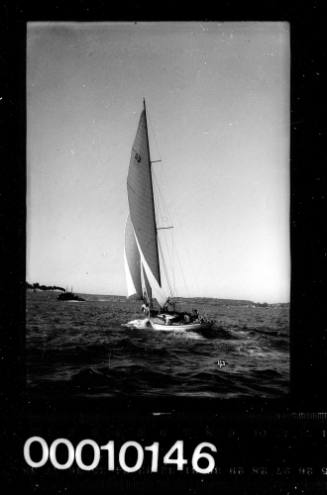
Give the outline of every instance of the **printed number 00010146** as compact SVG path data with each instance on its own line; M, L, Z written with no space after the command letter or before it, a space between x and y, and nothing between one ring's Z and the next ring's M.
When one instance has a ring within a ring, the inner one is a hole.
M75 448L70 440L63 438L59 438L53 441L49 447L45 439L38 436L28 438L24 445L24 458L27 464L34 469L44 467L49 460L54 468L64 470L71 468L75 462L81 470L90 471L97 468L101 459L101 454L106 455L108 472L119 468L128 473L138 472L144 465L145 452L150 452L150 471L156 473L159 469L159 456L160 446L158 441L144 447L137 441L128 441L124 443L116 454L116 446L113 440L104 445L100 445L92 439L81 440ZM201 442L193 449L191 460L192 469L196 472L202 474L209 474L215 469L215 459L211 453L217 453L217 447L209 442ZM163 465L175 465L178 472L183 470L188 463L188 459L184 458L184 441L178 439L162 458ZM67 451L63 457L58 455L57 451L59 447ZM83 452L85 448L92 452L86 460ZM128 450L134 461L127 463Z

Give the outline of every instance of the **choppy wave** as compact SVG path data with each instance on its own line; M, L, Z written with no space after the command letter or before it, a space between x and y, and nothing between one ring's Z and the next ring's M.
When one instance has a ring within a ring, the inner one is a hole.
M145 328L133 329L122 326L132 319L139 319L138 305L120 298L116 300L100 299L87 300L80 305L57 301L54 294L29 293L27 300L27 324L26 337L28 386L45 394L63 390L68 391L73 396L189 396L232 398L237 397L279 397L288 393L289 377L289 351L288 308L283 306L259 307L236 305L210 304L210 308L198 300L196 306L200 312L205 313L216 321L212 329L201 332L160 332ZM193 300L189 303L194 307L197 301Z

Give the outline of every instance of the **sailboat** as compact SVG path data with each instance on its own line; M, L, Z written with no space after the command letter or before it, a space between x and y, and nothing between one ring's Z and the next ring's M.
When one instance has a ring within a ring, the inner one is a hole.
M127 326L139 328L149 327L154 330L195 331L210 327L213 323L199 317L197 311L193 309L193 314L179 312L169 309L169 295L163 287L159 253L158 232L156 217L155 201L153 188L152 165L149 142L146 104L143 98L143 107L140 117L135 139L132 148L127 180L127 185L129 212L125 229L125 267L128 297L135 294L143 301L142 309L146 316L142 321L136 320L129 322ZM153 306L153 299L157 300L160 310L156 311Z

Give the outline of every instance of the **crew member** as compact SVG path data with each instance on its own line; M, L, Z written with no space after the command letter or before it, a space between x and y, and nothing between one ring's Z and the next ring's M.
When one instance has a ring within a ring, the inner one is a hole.
M142 311L145 315L146 316L148 317L150 314L150 310L149 306L145 305L147 304L142 304L141 309Z
M193 309L192 312L192 319L195 320L193 321L198 320L199 316L198 310L197 309Z

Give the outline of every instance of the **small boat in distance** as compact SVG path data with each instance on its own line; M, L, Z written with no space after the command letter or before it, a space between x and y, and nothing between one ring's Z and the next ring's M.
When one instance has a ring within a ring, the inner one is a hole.
M162 285L158 238L158 229L156 221L155 203L151 168L154 161L151 161L145 100L143 100L143 106L135 139L132 148L127 181L129 211L125 231L125 266L128 296L136 294L143 301L142 310L145 315L145 320L137 320L129 322L126 326L140 328L149 327L154 330L195 331L210 328L213 323L201 317L195 309L192 313L174 311L174 305L170 303L169 295ZM154 298L160 307L159 311L154 309L153 300Z
M85 301L85 299L77 295L72 292L68 292L66 291L59 294L59 296L57 298L58 300L63 301Z

